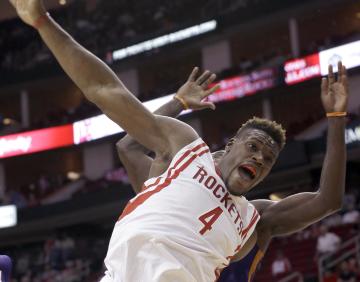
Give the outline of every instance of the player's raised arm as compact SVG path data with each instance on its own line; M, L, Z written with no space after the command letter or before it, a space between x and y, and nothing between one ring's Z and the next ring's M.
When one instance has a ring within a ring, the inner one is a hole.
M265 207L263 211L259 225L270 231L271 236L278 235L282 235L300 230L324 217L341 209L345 185L346 159L345 134L344 135L348 95L348 83L347 79L346 68L339 62L338 67L339 71L337 79L335 79L332 66L329 66L329 73L328 78L323 78L321 88L321 99L328 118L327 148L322 170L319 190L314 193L302 193L294 195L275 203L264 203Z
M107 65L80 45L55 22L46 12L42 0L9 0L15 8L20 18L26 23L36 28L39 32L43 40L52 52L64 70L75 83L82 91L88 99L94 103L107 115L141 143L153 151L164 153L171 155L179 149L197 138L196 132L190 127L178 121L167 118L155 116L143 107L141 103L131 94ZM171 128L172 134L168 134Z
M177 92L173 99L155 111L154 114L172 117L177 117L184 108L196 109L209 108L215 109L213 103L201 101L206 97L212 94L217 89L217 85L213 87L207 91L208 86L215 80L216 76L215 74L208 75L206 71L203 74L206 79L199 80L195 79L199 70L196 66L193 70L188 79ZM154 160L147 155L150 151L139 143L129 135L127 135L116 143L118 155L128 174L130 182L136 194L140 192L144 182L149 178L160 175L163 172L158 170L163 166L151 166ZM166 160L162 159L162 156L156 156L156 160L165 165Z

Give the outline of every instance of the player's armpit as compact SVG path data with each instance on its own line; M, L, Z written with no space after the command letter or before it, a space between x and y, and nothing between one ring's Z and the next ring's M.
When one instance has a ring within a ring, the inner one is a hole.
M143 184L148 178L148 173L150 169L153 159L146 155L147 154L147 150L128 135L127 135L116 144L117 151L120 159L126 170L129 178L130 184L132 185L133 189L136 194L140 192L142 188Z
M337 209L324 205L324 202L319 192L309 193L311 192L305 192L290 196L278 202L273 202L267 201L268 205L261 213L261 218L258 224L259 229L263 228L270 231L272 236L284 235L299 231L314 223L336 211Z

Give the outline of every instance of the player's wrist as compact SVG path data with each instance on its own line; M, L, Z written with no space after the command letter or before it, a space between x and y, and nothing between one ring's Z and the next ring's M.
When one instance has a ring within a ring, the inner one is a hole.
M48 21L49 23L50 16L49 12L45 12L41 14L40 14L35 20L32 25L36 30L40 30Z
M347 116L347 112L345 111L329 111L331 112L327 112L326 115L327 118L332 118L345 117Z
M184 98L177 94L175 94L173 98L173 99L178 101L182 106L184 110L186 110L190 108L188 104Z

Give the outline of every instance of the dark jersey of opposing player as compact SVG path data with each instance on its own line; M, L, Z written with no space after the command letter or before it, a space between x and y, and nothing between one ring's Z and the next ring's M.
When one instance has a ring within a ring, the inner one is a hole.
M11 259L7 256L3 255L0 255L0 281L3 282L8 282L10 281L10 277L12 265Z
M257 268L264 255L262 251L261 251L256 244L251 251L241 260L237 262L233 263L222 272L220 278L217 282L239 282L237 281L246 282L251 282L253 279Z

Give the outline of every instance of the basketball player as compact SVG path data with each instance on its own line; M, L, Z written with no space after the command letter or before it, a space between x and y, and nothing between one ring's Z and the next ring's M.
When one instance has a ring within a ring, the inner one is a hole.
M4 255L0 255L0 282L10 282L11 271L12 267L12 262L9 256Z
M144 147L134 140L131 136L127 135L117 143L117 149L120 159L127 171L132 186L135 192L139 193L143 187L143 183L148 179L161 174L168 164L162 160L157 158L153 160L148 155L149 151ZM251 281L254 276L257 266L263 257L273 236L278 236L296 232L302 230L305 226L300 226L296 227L297 224L284 226L277 234L273 234L269 228L272 225L266 222L269 218L261 219L254 232L244 247L233 261L238 260L233 269L235 270L240 281ZM323 102L327 103L327 95L339 95L347 97L347 78L345 70L339 62L340 73L336 82L334 78L332 66L330 66L328 79L324 78L322 86L322 94ZM202 92L191 91L191 83L189 79L179 90L176 95L182 98L191 109L191 101L197 100L201 100ZM155 112L156 114L176 117L184 108L178 107L174 101L171 101ZM302 193L295 196L291 196L293 204L300 207L305 203L312 200L314 193ZM260 213L265 210L263 206L274 204L274 201L262 200L251 201ZM218 151L212 155L216 164L221 158L225 151ZM342 193L343 186L339 185L337 194ZM315 218L311 221L306 225L316 222L320 219ZM289 210L289 219L294 215L290 214L296 210ZM329 213L324 210L322 217L327 216ZM327 173L324 165L323 174ZM326 109L326 104L323 105ZM303 210L304 214L307 211Z
M10 0L22 20L37 29L43 40L53 53L64 70L81 90L87 98L94 103L109 117L117 123L140 143L164 160L171 160L167 169L159 177L146 180L144 191L131 200L115 225L105 262L108 271L102 281L214 281L219 273L244 246L252 234L260 216L255 208L242 195L258 184L268 174L285 142L283 130L277 123L257 120L248 123L240 129L233 140L227 144L224 154L216 166L207 146L192 128L181 122L171 118L152 114L129 92L114 73L101 61L82 47L55 22L46 11L41 0ZM340 208L342 194L334 191L344 186L345 162L344 129L344 119L347 96L332 92L325 96L327 100L325 109L332 117L329 123L329 143L332 147L327 157L325 166L327 173L322 181L320 191L300 207L293 204L297 197L288 198L278 203L263 203L262 216L270 226L271 235L279 233L289 224L294 229L294 222L304 227L315 218L320 219L324 214L324 210L329 213ZM211 74L207 72L198 78L192 76L191 80L201 87ZM176 97L178 103L187 105L181 97ZM203 102L194 105L195 110L204 106ZM290 212L292 217L285 220ZM270 219L276 215L276 220ZM305 216L303 210L307 211Z

